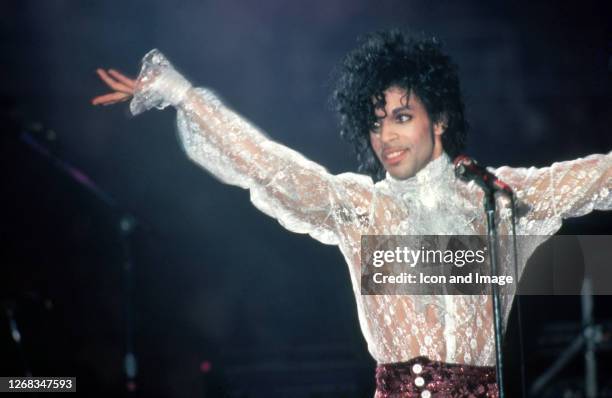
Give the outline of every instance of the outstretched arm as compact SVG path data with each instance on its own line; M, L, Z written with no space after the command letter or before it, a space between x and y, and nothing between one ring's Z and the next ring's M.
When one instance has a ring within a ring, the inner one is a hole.
M154 107L161 108L174 104L178 111L178 129L185 150L189 157L225 183L239 186L250 190L252 203L265 213L276 218L281 224L291 231L309 234L324 243L337 244L339 235L368 225L373 184L370 178L355 174L331 175L321 166L305 158L300 154L271 140L250 123L226 106L209 90L193 87L179 74L159 51L153 50L144 57L142 69L138 78L134 83L134 97L130 105L132 113L137 114ZM130 89L127 81L116 79L116 97L97 97L98 102L123 100L122 92Z
M612 210L612 152L605 154L596 154L574 160L555 163L548 167L542 168L518 168L502 167L496 170L499 177L515 188L518 198L531 208L528 213L521 221L523 233L547 235L554 233L561 225L561 220L584 215L594 210Z

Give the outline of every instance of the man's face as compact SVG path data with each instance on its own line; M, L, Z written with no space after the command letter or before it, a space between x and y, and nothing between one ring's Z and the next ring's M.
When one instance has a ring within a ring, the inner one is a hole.
M432 123L424 105L413 93L408 94L406 90L393 85L384 92L386 102L385 109L375 109L377 122L370 132L371 145L376 155L391 176L398 179L406 179L413 176L430 162L440 156L443 152L441 137L444 131L443 123Z

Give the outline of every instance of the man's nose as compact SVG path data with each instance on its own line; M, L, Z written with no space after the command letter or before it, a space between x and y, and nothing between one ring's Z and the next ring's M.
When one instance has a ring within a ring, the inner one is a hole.
M383 143L391 142L397 138L397 134L392 125L391 127L389 123L384 123L381 127L381 132L380 136Z

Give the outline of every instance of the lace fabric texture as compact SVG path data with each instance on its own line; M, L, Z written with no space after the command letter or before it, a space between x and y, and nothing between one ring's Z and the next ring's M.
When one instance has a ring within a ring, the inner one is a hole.
M418 356L427 356L430 360L491 367L495 363L491 299L487 296L360 295L360 235L486 235L486 222L481 206L483 193L474 185L455 180L450 159L444 154L407 180L396 180L390 176L375 184L368 176L351 173L332 175L322 167L290 149L271 140L250 123L222 103L212 91L193 87L179 74L159 51L153 50L144 57L136 93L130 105L134 114L156 107L176 106L178 113L177 123L181 141L188 156L223 182L249 189L252 202L258 209L275 218L288 230L309 235L325 244L338 245L349 267L361 328L372 356L379 364L403 362ZM502 167L493 171L513 188L523 206L517 222L517 234L550 236L560 228L562 219L586 214L594 209L612 210L612 152L554 164L545 168L518 168ZM501 235L511 232L509 208L500 199L498 215ZM518 262L520 274L529 256L545 238L530 239L531 247L519 247ZM502 252L501 267L513 267L512 252ZM506 295L501 305L506 321L513 297Z

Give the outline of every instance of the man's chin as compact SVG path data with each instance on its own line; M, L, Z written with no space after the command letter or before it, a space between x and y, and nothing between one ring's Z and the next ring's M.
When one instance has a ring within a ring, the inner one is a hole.
M416 174L410 170L391 170L387 169L387 171L391 177L392 177L397 180L405 180L410 178L414 176Z

